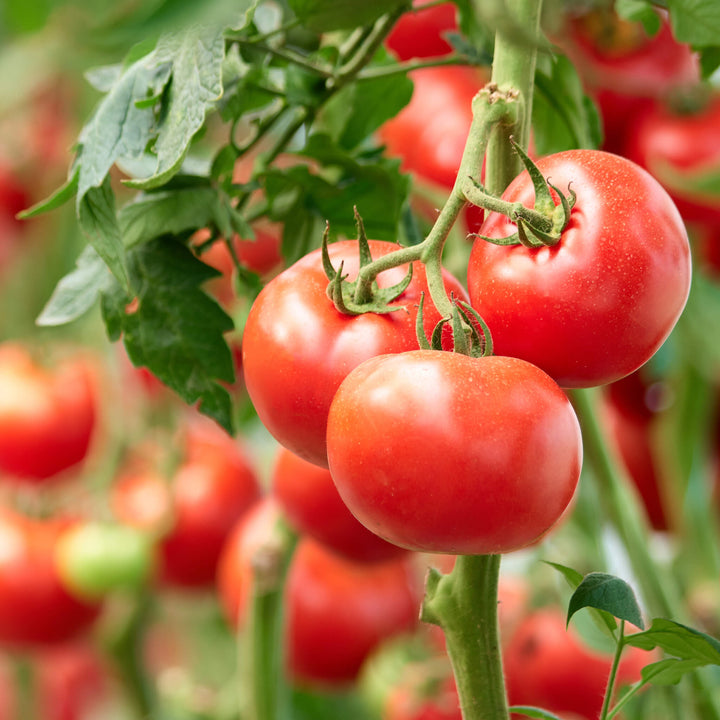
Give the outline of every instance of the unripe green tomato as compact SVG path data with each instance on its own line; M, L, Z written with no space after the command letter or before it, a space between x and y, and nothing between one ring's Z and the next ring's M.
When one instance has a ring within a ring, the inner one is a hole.
M90 522L75 526L65 533L57 542L55 559L61 579L70 591L83 598L98 599L115 590L137 588L147 581L154 568L155 556L152 538L146 533L128 526L95 522Z
M289 5L304 26L316 32L327 32L337 30L352 29L372 23L382 15L393 10L406 0L289 0Z

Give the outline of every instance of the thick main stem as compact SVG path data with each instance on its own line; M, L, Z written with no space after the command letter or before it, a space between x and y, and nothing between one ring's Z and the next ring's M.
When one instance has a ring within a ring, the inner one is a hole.
M500 653L500 642L497 617L497 599L500 555L458 556L453 571L446 576L433 571L428 578L427 591L421 616L424 621L439 625L444 631L447 649L453 668L464 720L508 720L508 709Z

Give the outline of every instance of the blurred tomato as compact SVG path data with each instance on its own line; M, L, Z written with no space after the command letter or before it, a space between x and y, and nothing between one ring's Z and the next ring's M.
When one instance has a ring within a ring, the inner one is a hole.
M413 10L402 15L387 37L386 45L400 61L415 58L424 58L444 55L452 51L452 47L443 35L448 32L457 31L456 6L451 2L432 4L426 8L431 0L413 0Z

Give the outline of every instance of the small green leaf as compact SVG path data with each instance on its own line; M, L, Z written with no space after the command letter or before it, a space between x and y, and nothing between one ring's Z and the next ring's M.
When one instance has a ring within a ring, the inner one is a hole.
M538 720L562 720L556 715L543 709L531 706L513 706L508 709L511 713Z
M641 672L642 680L659 686L674 685L678 683L685 675L703 666L703 662L699 660L685 660L674 658L667 658L658 662L643 667Z
M589 607L608 612L616 618L627 621L639 628L644 629L644 622L632 588L624 580L605 573L595 572L586 575L571 597L569 604L567 618L568 624L574 613L583 608Z
M47 198L35 204L17 215L21 219L29 219L58 208L71 199L77 193L79 173L79 167L76 166L73 172L65 183Z
M705 664L720 665L720 641L702 632L668 619L657 618L652 621L651 628L642 632L628 635L624 638L626 644L649 650L658 647L668 654L684 660L695 660Z
M102 291L109 289L112 278L107 266L92 246L87 245L76 261L76 268L59 281L51 296L35 322L40 326L56 326L68 323L84 314L94 305Z
M642 24L646 34L651 37L658 33L662 25L661 17L648 0L616 0L615 5L615 10L620 17L631 22L638 22Z
M101 186L89 188L84 195L78 195L77 212L80 227L98 254L102 258L123 287L128 288L129 282L125 263L123 246L115 209L114 197L109 178L107 176Z
M668 0L667 5L670 11L670 16L674 35L678 41L698 47L717 45L720 34L720 4L715 0Z
M288 0L289 6L303 24L308 28L316 32L326 32L340 30L352 29L372 23L384 14L403 4L407 0Z

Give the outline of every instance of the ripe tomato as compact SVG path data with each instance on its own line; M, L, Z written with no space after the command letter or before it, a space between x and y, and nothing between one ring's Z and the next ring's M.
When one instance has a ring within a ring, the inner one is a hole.
M383 708L382 720L463 720L457 691L449 666L447 678L422 677L422 669L410 666L408 670L418 670L418 674L408 674L400 683L391 689Z
M402 159L401 169L449 190L454 184L472 120L472 99L488 80L486 74L476 68L457 66L418 69L410 74L414 84L414 90L410 103L393 118L386 122L379 131L380 140L386 145L388 154Z
M90 627L100 612L100 604L81 600L69 593L62 583L55 562L55 546L61 536L73 524L60 520L35 520L12 512L6 508L0 508L0 545L4 551L0 555L0 643L20 647L48 645L67 641Z
M404 308L387 314L367 313L353 316L340 313L328 298L326 292L328 281L323 269L320 250L315 250L269 282L253 303L244 329L242 363L246 388L261 421L280 443L302 458L321 466L327 466L326 439L327 414L335 391L349 371L365 359L383 353L400 352L418 347L415 326L417 307L422 293L428 293L424 267L416 262L410 286L391 305ZM355 241L340 241L329 246L329 254L336 269L343 263L343 272L354 280L358 267L358 250ZM388 287L400 282L408 271L408 265L381 272L378 278L379 287ZM399 248L393 243L370 241L372 256L377 258ZM425 327L428 334L441 318L430 302L425 304ZM458 281L445 274L446 287L459 299L467 294Z
M457 31L456 6L451 2L436 4L424 8L431 0L413 0L413 11L403 14L391 31L386 40L386 45L395 55L401 61L413 58L425 58L443 55L452 51L452 47L444 37L445 32Z
M340 387L331 406L327 433L330 470L341 496L355 516L372 531L394 543L409 549L458 554L497 554L524 547L542 536L560 517L573 496L580 472L582 452L579 424L566 395L543 371L521 360L495 356L477 359L449 352L422 350L370 359L350 373Z
M403 554L405 550L389 543L368 530L354 518L340 497L333 481L329 470L303 460L285 448L281 448L277 456L271 479L272 491L289 523L299 532L307 534L328 548L351 560L359 562L374 562L388 559Z
M564 387L586 387L604 384L628 375L646 362L667 338L684 307L690 288L691 264L687 234L681 217L668 194L647 172L627 159L600 151L570 150L539 159L537 166L561 190L569 186L578 195L569 222L556 246L530 249L523 246L497 246L478 238L474 243L468 267L468 287L473 307L483 316L492 333L496 354L520 357L542 368ZM503 194L505 200L532 206L534 191L527 172L520 173ZM499 238L512 234L516 228L506 217L491 212L480 230L484 236Z
M410 556L371 565L351 562L331 552L309 538L301 538L292 559L284 592L287 617L286 637L289 672L297 683L321 686L341 686L353 681L368 655L385 639L416 627L422 592ZM237 526L224 549L218 573L218 589L228 617L233 624L245 622L253 575L253 557L262 551L269 525L277 519L278 509L271 499L258 504Z
M598 720L613 659L611 654L602 654L591 649L583 643L572 627L566 630L563 614L554 607L536 611L525 618L515 632L504 652L504 662L507 690L510 704L538 706L555 713L572 713L587 720ZM655 659L653 653L628 646L624 651L619 667L616 682L618 686L631 684L640 679L642 667Z
M157 533L160 537L159 548L161 580L168 585L186 588L206 587L214 584L218 558L227 536L235 523L259 497L260 491L256 474L241 446L212 423L196 417L184 430L184 459L169 482L155 470L145 468L130 472L118 480L113 487L113 505L116 516L124 522Z
M695 111L675 110L667 104L655 103L632 125L626 155L644 167L659 180L672 196L684 218L716 229L720 221L720 194L716 191L703 191L693 185L693 179L698 180L705 175L717 175L720 171L720 93L716 93Z
M5 343L0 348L0 472L14 480L33 483L59 479L62 473L85 459L96 427L97 401L95 370L85 356L68 357L50 371L37 365L25 347L15 343Z
M641 23L635 23L621 19L611 11L601 10L581 15L570 22L560 42L578 70L587 88L597 101L603 121L605 138L603 147L610 151L623 153L629 120L638 116L658 99L665 98L676 88L691 86L699 82L700 75L698 57L688 45L679 43L673 36L670 24L664 16L659 32L651 37L645 31Z

